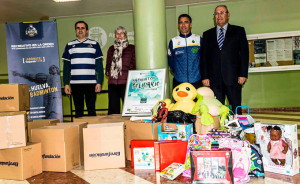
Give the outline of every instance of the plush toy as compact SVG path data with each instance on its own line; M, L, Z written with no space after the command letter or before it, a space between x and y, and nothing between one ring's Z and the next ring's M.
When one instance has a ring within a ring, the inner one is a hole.
M176 102L175 104L172 103L168 106L167 107L169 110L170 111L180 110L186 113L191 113L194 106L195 106L195 102L193 100L196 98L197 92L194 86L189 83L182 83L174 88L172 93L173 97Z
M201 118L201 122L202 124L208 126L215 122L214 121L212 117L215 116L221 115L221 119L220 121L221 125L224 125L225 119L229 111L229 108L223 105L220 101L216 99L213 92L210 88L206 87L201 87L197 89L197 99L198 99L191 113L194 114L198 112L200 112Z
M196 98L197 92L194 86L188 83L183 83L175 87L172 94L176 103L171 103L171 99L166 99L158 101L152 110L152 118L153 120L157 120L159 113L163 108L167 108L168 111L182 111L185 113L191 113L192 110L195 105L194 99ZM164 107L161 105L164 104Z

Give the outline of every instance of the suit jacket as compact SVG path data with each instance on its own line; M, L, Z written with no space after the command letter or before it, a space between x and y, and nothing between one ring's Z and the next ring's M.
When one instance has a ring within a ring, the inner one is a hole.
M218 45L216 27L210 29L203 33L203 41L201 55L201 72L202 80L209 79L211 85L219 84L223 81L228 86L232 85L238 82L238 77L248 77L249 54L248 43L245 31L243 27L228 24L228 26L223 44L222 50L220 50Z

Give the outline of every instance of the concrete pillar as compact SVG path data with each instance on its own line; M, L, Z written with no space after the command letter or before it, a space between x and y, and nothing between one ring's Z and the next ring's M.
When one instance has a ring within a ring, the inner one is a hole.
M135 41L136 63L136 69L149 69L166 68L168 67L167 58L167 51L166 28L166 21L165 4L165 0L133 0L133 11L134 21Z

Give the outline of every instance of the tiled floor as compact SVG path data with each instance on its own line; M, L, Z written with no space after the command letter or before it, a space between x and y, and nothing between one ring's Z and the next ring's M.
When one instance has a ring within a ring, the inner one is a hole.
M159 173L155 173L154 171L135 171L131 168L129 160L126 163L126 168L118 169L97 170L93 171L84 171L82 167L78 168L66 173L44 172L43 173L23 181L0 180L0 184L25 184L29 183L36 184L85 184L89 183L94 184L150 184L154 183L161 184L167 184L191 183L190 179L180 176L173 181L169 180L159 177ZM251 116L257 121L275 123L296 124L300 125L300 112L271 112L265 113L257 112ZM275 184L300 183L300 173L292 177L278 174L270 173L266 173L266 177L264 179L260 178L251 178L249 184Z
M182 176L178 177L173 181L159 177L159 173L149 170L139 171L135 172L130 166L130 162L127 162L127 167L123 169L109 169L105 170L85 171L81 168L74 169L70 172L65 173L43 172L43 173L28 179L27 181L20 181L0 180L0 184L58 184L116 184L180 184L187 184L191 183L191 180ZM266 178L251 178L249 184L281 184L296 183L300 183L300 173L292 177L283 175L270 173L266 173Z

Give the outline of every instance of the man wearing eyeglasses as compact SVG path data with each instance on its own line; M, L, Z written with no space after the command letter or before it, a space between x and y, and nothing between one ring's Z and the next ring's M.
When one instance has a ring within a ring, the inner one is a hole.
M187 82L192 84L196 89L202 86L200 71L200 47L201 39L199 35L193 34L191 33L192 23L192 18L187 14L181 14L178 18L178 28L180 32L180 35L173 38L171 40L169 43L168 56L168 63L172 72L174 73L173 88L182 83Z
M219 101L224 104L225 102L225 95L227 98L232 107L232 110L241 105L242 86L245 82L248 76L249 54L248 44L245 31L243 27L232 25L228 23L230 14L226 5L220 5L215 8L214 16L216 25L217 26L208 30L203 33L203 39L201 61L201 73L203 85L211 87ZM241 114L241 108L239 108L237 113Z

